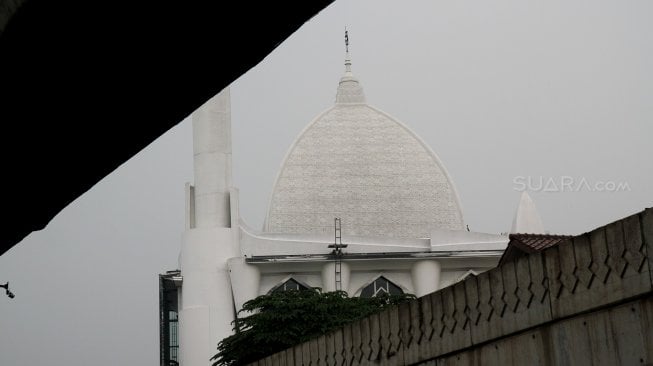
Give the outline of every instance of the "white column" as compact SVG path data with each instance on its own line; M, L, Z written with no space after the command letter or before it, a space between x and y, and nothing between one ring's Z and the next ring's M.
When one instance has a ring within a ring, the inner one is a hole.
M335 281L335 262L328 262L323 265L322 271L322 292L331 292L336 290ZM341 289L349 294L350 276L350 269L349 265L345 262L341 262Z
M426 259L424 260L420 260L414 263L411 269L411 275L416 296L420 297L435 291L439 290L441 267L438 261L430 259Z

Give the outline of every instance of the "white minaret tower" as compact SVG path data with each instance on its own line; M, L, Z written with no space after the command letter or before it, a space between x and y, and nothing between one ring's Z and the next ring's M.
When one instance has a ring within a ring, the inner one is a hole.
M183 235L180 260L181 274L183 278L179 307L180 319L180 357L182 366L206 366L210 364L210 357L217 353L216 343L233 332L230 322L234 319L234 306L227 264L229 258L240 256L237 235L238 225L237 196L231 186L231 142L230 93L228 87L212 98L192 114L193 128L194 172L195 187L187 184L186 230Z
M228 87L203 105L192 114L194 165L195 227L200 228L220 227L227 228L231 226L230 219L229 189L231 185L231 163L232 157L231 138L230 103L230 93Z

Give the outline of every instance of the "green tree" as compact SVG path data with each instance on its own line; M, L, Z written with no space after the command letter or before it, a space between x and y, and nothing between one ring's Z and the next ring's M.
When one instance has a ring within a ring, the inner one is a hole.
M355 320L379 311L386 307L395 305L413 298L415 295L385 295L369 298L348 297L344 291L322 293L315 290L289 290L263 295L246 302L238 314L250 314L234 321L234 334L218 342L218 353L210 359L214 361L213 366L222 365L243 365L265 357L335 329Z

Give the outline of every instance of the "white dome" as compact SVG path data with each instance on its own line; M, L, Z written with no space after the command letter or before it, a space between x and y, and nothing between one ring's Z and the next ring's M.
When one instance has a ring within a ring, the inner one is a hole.
M432 229L464 230L463 218L456 191L445 169L435 154L416 135L400 122L381 111L366 104L362 88L347 66L347 71L340 82L335 105L321 114L309 124L290 147L277 177L263 231L278 233L333 233L335 216L342 219L342 235L399 237L404 238L428 238Z

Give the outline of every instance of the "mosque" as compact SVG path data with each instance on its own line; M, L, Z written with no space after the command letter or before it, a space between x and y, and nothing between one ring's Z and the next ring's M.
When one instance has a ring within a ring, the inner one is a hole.
M240 219L238 191L231 182L231 131L229 90L225 89L193 113L194 185L186 184L186 229L183 234L178 270L160 275L161 365L205 366L216 352L217 343L232 332L231 322L244 303L260 295L288 289L319 288L323 291L344 290L351 296L371 297L383 293L410 293L419 297L496 266L510 240L507 235L474 232L467 229L454 183L435 152L403 123L367 103L361 83L354 77L347 48L344 74L338 83L334 105L313 119L291 145L278 173L262 230L250 228ZM541 222L529 195L523 194L513 222L512 232L544 233Z

